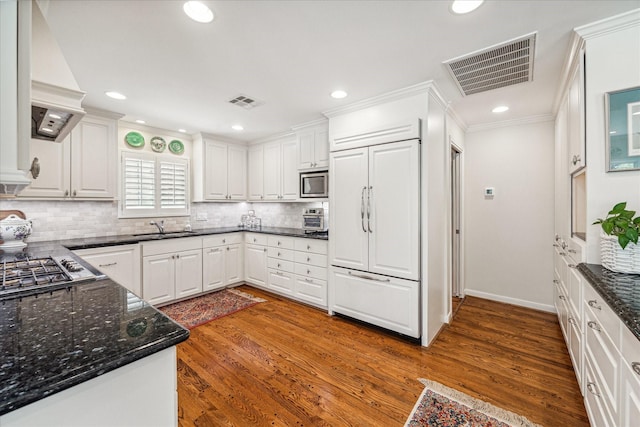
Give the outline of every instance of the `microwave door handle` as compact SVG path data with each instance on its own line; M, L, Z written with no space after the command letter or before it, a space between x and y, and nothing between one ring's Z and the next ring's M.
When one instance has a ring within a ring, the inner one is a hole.
M365 233L367 232L367 229L365 228L364 219L364 214L365 210L364 203L364 195L367 188L365 185L362 189L361 196L361 224L362 228Z
M367 200L367 222L368 232L371 233L373 232L371 228L370 220L371 214L371 206L372 190L372 186L369 187L369 188Z

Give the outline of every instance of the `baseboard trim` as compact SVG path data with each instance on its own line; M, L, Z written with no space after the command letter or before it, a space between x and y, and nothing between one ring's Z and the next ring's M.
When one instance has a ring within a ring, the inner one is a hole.
M465 291L465 296L472 296L486 299L494 301L501 302L524 307L538 310L552 313L556 313L556 308L552 305L542 304L525 300L503 296L475 290L466 288Z

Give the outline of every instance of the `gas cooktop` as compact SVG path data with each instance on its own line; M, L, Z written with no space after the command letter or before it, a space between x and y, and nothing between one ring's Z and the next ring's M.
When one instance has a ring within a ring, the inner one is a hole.
M89 271L70 257L46 257L44 258L29 258L13 261L4 261L0 263L0 275L1 279L0 288L0 295L5 295L20 292L48 288L55 285L62 285L79 281L95 279L95 275Z

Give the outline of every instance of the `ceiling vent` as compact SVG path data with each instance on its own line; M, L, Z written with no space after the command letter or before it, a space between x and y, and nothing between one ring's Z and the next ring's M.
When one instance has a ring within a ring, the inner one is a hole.
M245 109L251 109L256 107L262 104L262 102L255 99L256 98L249 97L245 95L239 95L227 101L230 103L237 106L241 107Z
M533 66L535 49L536 33L535 32L510 41L443 62L464 96L522 83L533 81Z

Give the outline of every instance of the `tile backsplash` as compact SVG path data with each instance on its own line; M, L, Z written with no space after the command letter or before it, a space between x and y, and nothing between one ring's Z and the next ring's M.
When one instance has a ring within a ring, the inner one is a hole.
M89 237L97 237L152 232L157 230L155 226L148 223L154 218L136 218L118 219L118 203L114 201L44 201L22 200L0 200L0 210L21 210L33 223L33 230L27 241L34 242ZM191 217L163 217L166 231L183 230L188 223L194 230L206 228L234 226L239 224L241 215L253 209L257 217L261 217L263 226L302 228L302 211L308 207L323 207L328 210L328 202L284 203L258 203L241 202L237 203L191 203Z

